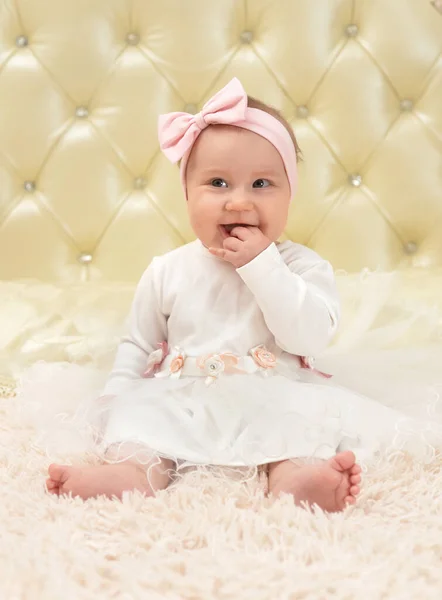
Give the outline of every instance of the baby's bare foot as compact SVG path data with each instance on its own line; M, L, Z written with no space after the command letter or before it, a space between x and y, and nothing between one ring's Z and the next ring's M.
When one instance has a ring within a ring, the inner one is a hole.
M308 464L297 466L291 462L291 469L287 468L275 482L275 485L270 486L270 493L277 496L282 493L290 493L294 498L297 505L304 501L310 505L316 504L327 512L336 512L341 511L349 504L355 504L356 498L360 491L359 485L361 481L361 469L355 462L355 455L349 451L338 453L335 457L314 466ZM288 464L291 461L283 461ZM284 466L280 463L279 467Z
M113 465L109 464L93 467L75 467L53 464L49 468L49 478L46 482L48 492L58 495L67 495L78 496L84 499L104 495L110 498L115 497L121 499L123 492L138 490L149 496L153 495L152 489L148 482L145 467L130 463L122 463Z

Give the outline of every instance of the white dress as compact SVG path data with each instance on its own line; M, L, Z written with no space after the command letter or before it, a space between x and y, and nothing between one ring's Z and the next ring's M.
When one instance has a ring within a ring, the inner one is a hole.
M196 241L155 259L143 275L137 288L129 320L128 334L121 341L113 368L101 397L94 405L90 419L100 430L98 452L123 459L130 453L170 458L179 464L205 464L239 466L254 466L291 458L307 457L326 459L343 449L352 449L360 461L387 447L401 448L412 427L419 434L423 427L396 410L339 385L314 369L313 358L323 353L337 330L340 314L339 304L332 267L309 248L290 242L271 246L252 261L239 269L211 255L201 242ZM440 440L438 428L422 439L426 447ZM163 351L158 344L168 343L168 356Z

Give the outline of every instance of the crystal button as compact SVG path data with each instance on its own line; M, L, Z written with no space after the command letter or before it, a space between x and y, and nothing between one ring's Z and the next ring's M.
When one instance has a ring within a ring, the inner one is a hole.
M134 187L137 189L144 189L146 186L146 182L145 178L141 177L137 177L134 181Z
M253 39L253 35L252 31L250 31L246 30L248 31L243 31L240 35L240 39L242 43L247 44L251 43Z
M87 118L89 114L87 107L83 106L79 106L78 108L77 106L75 113L78 118Z
M362 183L362 179L361 175L357 174L352 174L350 175L349 176L349 181L352 186L356 187L360 187L360 186Z
M198 110L196 104L192 103L185 104L184 111L191 114L196 114L197 110Z
M134 32L130 32L132 33L128 33L126 37L126 42L130 45L136 45L138 44L140 39L139 34L138 34Z
M24 184L24 188L27 192L31 192L35 191L35 183L31 181L25 181Z
M418 249L418 246L416 242L410 241L404 245L404 252L408 255L412 255L416 253Z
M91 263L93 259L93 258L92 254L88 253L82 253L78 258L78 262L83 265L87 265Z
M307 106L303 105L298 105L296 113L298 118L303 119L308 117L309 113Z
M401 111L406 112L408 112L412 110L413 108L413 101L410 99L402 99L400 103L400 107Z
M355 24L348 24L345 30L346 35L351 38L355 37L358 35L359 31L358 26Z
M28 38L24 35L20 35L16 37L15 43L17 47L26 47L28 44Z

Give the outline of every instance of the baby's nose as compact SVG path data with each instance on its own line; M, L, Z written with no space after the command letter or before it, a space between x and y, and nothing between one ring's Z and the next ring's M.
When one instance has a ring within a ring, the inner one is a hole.
M234 211L238 212L243 211L250 211L254 209L253 203L249 200L240 195L236 195L235 197L230 198L226 204L226 211Z

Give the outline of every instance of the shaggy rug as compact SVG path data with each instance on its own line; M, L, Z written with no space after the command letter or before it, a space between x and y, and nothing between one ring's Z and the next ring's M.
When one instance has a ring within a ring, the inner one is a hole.
M364 474L363 490L357 505L340 514L328 515L320 511L295 507L289 496L273 501L265 498L257 480L253 478L244 482L244 476L234 471L191 471L168 490L151 499L130 493L120 502L102 498L86 501L51 496L45 493L44 480L49 461L42 448L35 444L35 431L21 422L16 397L1 399L0 454L1 472L1 559L0 598L5 600L168 599L172 600L248 599L252 600L385 599L440 599L442 595L442 458L425 466L404 455L384 457L373 463Z
M442 456L425 466L404 453L381 457L365 468L362 492L357 505L340 514L328 515L316 510L295 507L290 497L274 500L266 498L255 477L242 482L240 473L233 471L190 471L168 490L151 499L129 493L121 503L102 498L87 501L49 496L43 485L50 460L45 447L39 441L35 416L24 418L33 406L23 406L20 394L14 397L6 380L0 381L0 491L0 600L211 600L312 600L345 599L440 600L442 596ZM110 295L109 290L87 287L80 291L51 286L4 283L0 313L2 342L0 365L5 375L17 374L21 368L40 359L86 363L106 364L112 354L133 289ZM398 295L397 281L389 297L383 299L383 313L372 313L371 324L365 314L366 343L375 340L379 322L390 321L403 309L403 298L409 298L411 312L418 316L419 293L440 300L441 278L432 274L425 285L418 285L405 274L400 281L409 292ZM360 281L348 279L342 288L349 323L355 298L353 284L360 290ZM418 340L424 329L420 320L407 324L407 334ZM392 343L405 337L399 327L393 330ZM355 317L353 330L359 339L362 330ZM385 288L383 280L374 288L373 297ZM340 340L345 342L352 327L346 326ZM364 299L371 286L370 279L364 290ZM69 461L69 452L57 458ZM77 460L92 461L86 455ZM431 283L434 294L427 295Z

